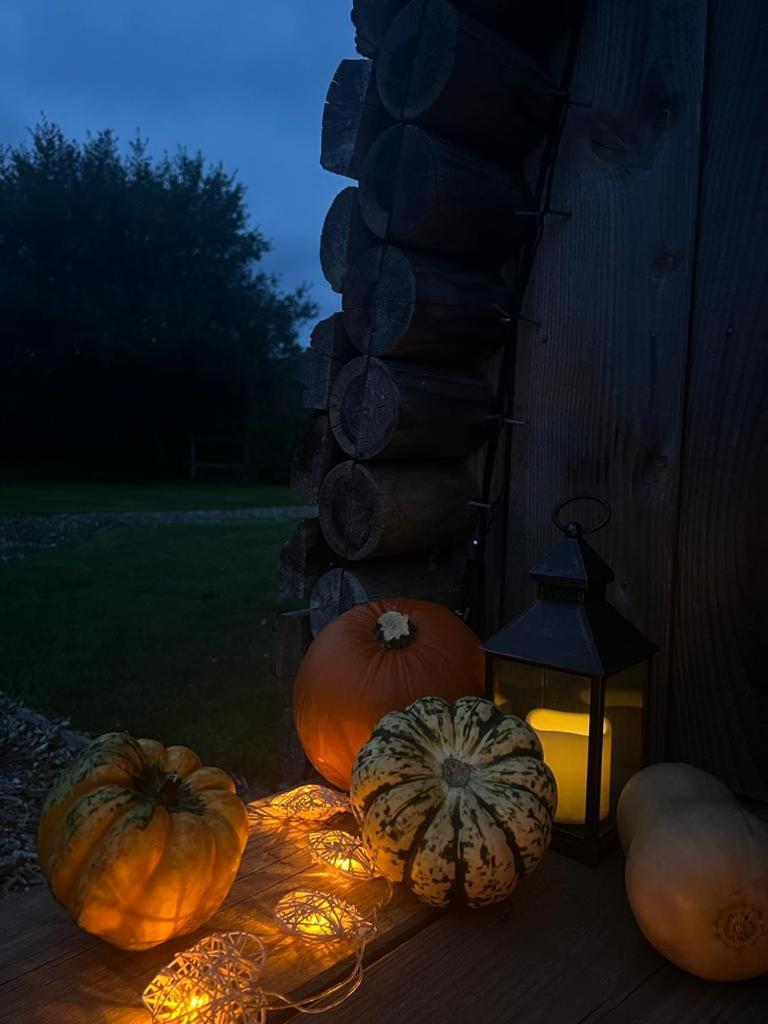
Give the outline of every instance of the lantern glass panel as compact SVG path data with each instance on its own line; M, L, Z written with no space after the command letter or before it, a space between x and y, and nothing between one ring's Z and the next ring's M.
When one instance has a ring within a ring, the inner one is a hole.
M579 832L586 818L587 770L589 742L589 695L591 691L591 678L546 668L493 658L494 703L506 714L517 715L535 729L542 743L544 759L553 770L558 786L558 808L554 821L560 826L572 826ZM610 810L611 723L606 721L604 725L600 817L608 818Z
M644 736L645 704L648 680L649 662L640 662L606 679L605 700L605 716L611 725L613 742L612 749L610 784L611 794L611 807L614 812L622 789L632 775L641 769L644 763Z

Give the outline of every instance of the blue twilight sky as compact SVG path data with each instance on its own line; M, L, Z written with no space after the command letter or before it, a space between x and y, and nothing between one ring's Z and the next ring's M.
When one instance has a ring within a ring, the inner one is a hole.
M307 281L324 317L338 308L338 298L325 282L319 267L318 244L323 218L335 194L349 182L322 170L318 164L323 97L340 58L356 56L347 0L1 0L0 15L0 142L18 144L43 112L70 137L83 139L86 131L113 128L124 144L139 130L155 155L183 144L190 152L201 150L210 162L220 162L245 185L252 220L274 244L263 265L279 274L286 289Z

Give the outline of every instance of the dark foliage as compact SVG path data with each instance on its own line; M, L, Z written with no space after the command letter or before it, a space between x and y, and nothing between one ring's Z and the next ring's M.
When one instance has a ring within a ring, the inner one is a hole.
M285 453L297 416L294 366L298 354L297 327L314 312L303 289L282 293L276 279L256 268L270 244L248 224L243 187L220 166L207 167L202 156L183 152L153 162L140 139L123 155L112 132L103 131L81 143L67 140L58 127L44 120L31 131L31 145L0 150L0 451L5 461L42 461L144 475L179 473L190 436L251 434L252 472L264 481L285 475Z

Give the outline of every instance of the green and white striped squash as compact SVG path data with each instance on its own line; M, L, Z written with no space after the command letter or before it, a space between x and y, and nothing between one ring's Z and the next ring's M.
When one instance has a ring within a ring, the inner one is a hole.
M378 870L392 882L403 882L423 901L440 908L455 904L477 907L492 904L510 895L522 877L537 866L548 847L558 797L553 772L542 760L542 748L536 733L519 718L502 714L490 700L466 696L451 704L433 696L414 701L404 710L384 715L356 757L352 773L351 802L362 829L363 840Z

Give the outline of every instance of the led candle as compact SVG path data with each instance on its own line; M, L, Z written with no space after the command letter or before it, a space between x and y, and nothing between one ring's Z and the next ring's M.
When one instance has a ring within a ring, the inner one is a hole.
M544 760L554 773L558 789L558 804L555 822L563 824L584 824L586 819L586 806L589 724L589 715L540 708L530 711L526 718L527 723L535 730L542 744ZM600 819L607 817L609 812L610 797L612 732L610 722L604 718L603 723L602 759L600 798Z

